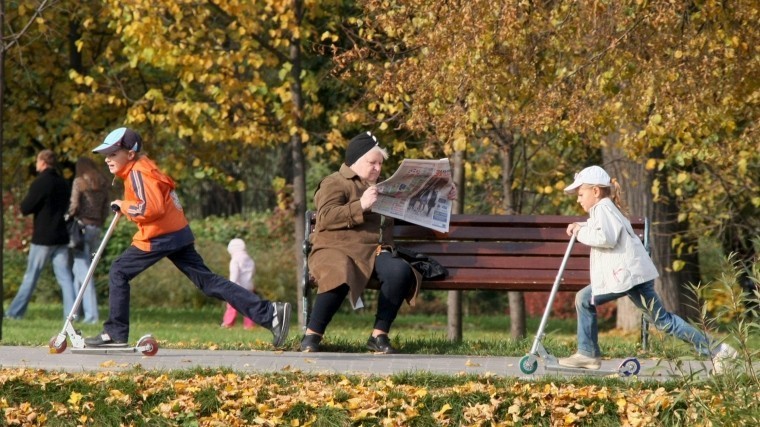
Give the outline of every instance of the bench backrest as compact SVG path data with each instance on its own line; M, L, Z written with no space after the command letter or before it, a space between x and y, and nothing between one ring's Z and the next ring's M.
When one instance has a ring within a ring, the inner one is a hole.
M479 289L496 290L549 291L554 283L569 241L565 229L570 222L585 221L586 217L553 215L451 215L449 233L442 233L423 227L396 220L394 235L396 243L432 257L448 269L450 275L444 280L423 282L423 289L454 290L474 290ZM564 270L560 290L580 290L589 283L589 247L576 242ZM648 249L648 221L643 217L632 217L631 221L634 230ZM314 211L306 213L307 235L314 229Z

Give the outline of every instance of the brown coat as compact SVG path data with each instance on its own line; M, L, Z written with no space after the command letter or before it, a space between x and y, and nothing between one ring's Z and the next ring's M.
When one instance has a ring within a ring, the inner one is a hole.
M77 217L86 224L102 227L110 212L109 205L109 194L108 187L104 186L99 189L95 189L93 183L87 175L83 175L75 178L73 182L68 214Z
M372 277L378 245L393 247L393 219L388 217L384 220L381 238L381 215L375 213L362 211L360 197L368 187L348 166L342 165L339 171L328 176L320 184L315 195L317 214L314 232L310 236L312 247L308 261L309 269L317 284L319 293L334 289L343 284L348 284L350 288L350 301L354 307ZM421 275L416 270L417 285L406 299L412 306L421 285Z

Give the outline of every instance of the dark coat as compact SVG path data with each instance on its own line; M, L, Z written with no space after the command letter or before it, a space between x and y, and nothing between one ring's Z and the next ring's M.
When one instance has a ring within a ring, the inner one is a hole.
M47 168L33 181L27 194L19 206L23 215L34 214L32 244L50 246L69 244L69 238L64 217L68 209L70 194L70 189L66 180L53 168Z
M326 177L320 184L315 195L317 213L314 231L310 237L312 248L308 259L309 269L318 286L318 292L325 292L347 283L350 288L350 301L354 307L372 277L378 245L389 247L394 245L392 234L393 228L393 218L386 217L381 234L381 215L370 212L363 212L359 199L368 186L348 166L342 165L340 170ZM414 270L418 285L406 300L412 305L421 285L421 275Z

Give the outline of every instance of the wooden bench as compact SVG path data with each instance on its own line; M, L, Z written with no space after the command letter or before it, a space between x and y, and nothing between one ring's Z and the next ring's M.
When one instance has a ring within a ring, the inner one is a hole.
M422 290L488 290L511 291L551 291L569 241L565 230L570 222L586 221L585 216L537 215L451 215L449 233L442 233L427 228L397 220L394 227L394 239L397 244L431 256L448 269L449 275L444 280L426 281L422 283ZM589 284L589 247L578 242L573 248L565 269L560 286L560 291L578 291ZM304 298L304 321L308 321L308 308L309 293L313 285L305 256L302 283L302 294ZM644 243L645 247L649 248L649 224L645 217L635 217L630 219L634 230ZM314 229L315 212L308 211L305 218L305 228L307 237ZM304 253L308 254L310 246L308 236L304 244Z

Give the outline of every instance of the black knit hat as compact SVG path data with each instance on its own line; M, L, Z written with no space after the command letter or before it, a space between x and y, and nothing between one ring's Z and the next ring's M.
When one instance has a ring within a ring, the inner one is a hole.
M373 147L378 146L377 138L368 131L358 135L351 139L345 153L345 165L350 166L353 164L365 154L370 151Z

